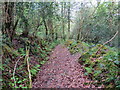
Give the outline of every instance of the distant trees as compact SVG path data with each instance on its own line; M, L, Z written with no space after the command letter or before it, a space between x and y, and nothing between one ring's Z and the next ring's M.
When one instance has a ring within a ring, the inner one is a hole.
M29 12L31 10L30 5L27 1L27 3L18 2L20 3L17 3L16 8L17 6L17 12L16 13L19 18L20 18L22 23L23 23L24 27L24 29L21 35L21 36L26 37L28 37L29 32L30 30L29 31L30 26L29 23L29 19L25 14Z
M68 4L68 40L70 36L70 1Z
M14 38L15 34L17 34L21 36L27 37L30 35L35 36L51 41L57 40L59 38L66 40L65 39L73 38L79 40L96 43L102 43L106 41L116 32L118 25L117 19L117 15L118 5L114 2L108 2L98 3L97 7L95 7L87 5L89 3L83 3L79 4L79 10L75 20L73 19L71 19L73 15L72 16L74 9L73 9L76 5L76 3L64 2L60 3L56 2L34 2L30 3L26 2L27 3L19 2L14 3L12 2L5 2L4 5L4 9L3 13L5 17L4 19L4 23L2 27L2 31L4 35L5 33L11 40ZM115 45L116 41L115 39L110 45ZM74 26L73 30L71 27L71 26ZM70 22L75 22L75 24ZM72 33L71 30L71 28L72 29Z
M111 36L113 36L118 29L118 25L117 20L118 20L117 16L114 15L117 13L118 8L117 3L113 2L104 2L102 3L98 3L98 6L94 8L95 7L91 7L87 6L87 3L85 6L81 6L81 7L79 11L78 16L76 18L76 23L74 27L73 34L75 35L76 33L77 37L76 35L77 40L80 40L85 41L91 43L91 42L96 43L103 43L111 38ZM117 46L118 42L117 37L112 41L114 42L111 42L107 45L116 46ZM82 9L83 7L83 11Z
M3 24L4 29L2 30L3 32L3 34L7 34L12 41L14 34L17 34L23 37L28 37L30 35L40 37L45 39L51 41L57 40L57 38L63 38L65 41L66 37L68 40L70 36L70 30L71 24L70 26L71 18L71 14L70 16L71 10L71 6L70 2L65 2L61 3L55 2L41 2L37 3L37 2L32 3L28 2L22 3L24 2L17 2L15 3L11 2L8 2L4 3L4 11L5 17L6 17L4 21L5 21L4 26Z
M1 29L2 35L0 39L1 47L1 54L3 62L3 68L1 68L3 71L3 83L4 87L13 87L15 86L27 88L26 85L29 85L28 78L26 70L30 71L27 67L26 60L29 56L30 65L28 65L28 67L30 66L31 72L33 76L32 77L37 74L37 68L41 66L42 62L48 60L48 58L47 57L55 45L59 43L57 41L68 40L68 43L72 43L73 44L69 45L76 48L72 48L72 51L78 52L78 51L82 52L78 46L77 49L75 45L80 44L80 41L88 42L89 43L93 43L88 45L86 44L88 47L94 43L99 43L103 44L103 46L107 44L111 46L117 46L119 43L119 48L120 46L120 37L117 36L119 32L115 32L119 29L120 19L120 14L118 14L119 9L120 5L116 5L118 4L114 2L104 2L102 3L98 2L96 7L92 5L91 6L89 2L85 3L77 2L59 2L58 0L55 2L8 2L0 3L0 14L2 14L1 21L2 26ZM32 64L35 59L35 63L39 63L41 65L37 66L33 65ZM73 43L69 40L67 39L76 39L76 43ZM31 76L29 71L29 77L31 80ZM120 64L117 60L116 64ZM101 48L101 46L99 50L99 47L97 53ZM28 56L28 51L30 51ZM114 53L115 55L116 57L116 53ZM77 11L77 15L76 12L74 12Z
M63 2L61 4L61 11L62 23L62 38L65 39L65 19L64 21L65 15L65 4L67 3Z

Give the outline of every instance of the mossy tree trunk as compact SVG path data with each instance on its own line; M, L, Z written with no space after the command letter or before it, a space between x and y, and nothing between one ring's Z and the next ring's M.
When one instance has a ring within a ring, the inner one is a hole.
M5 16L4 21L4 27L3 31L6 36L7 34L8 39L9 37L11 41L12 41L14 34L13 36L14 29L13 31L14 23L14 16L13 18L14 14L13 16L14 8L14 2L5 2L4 5L4 13L3 11L4 15L4 18Z

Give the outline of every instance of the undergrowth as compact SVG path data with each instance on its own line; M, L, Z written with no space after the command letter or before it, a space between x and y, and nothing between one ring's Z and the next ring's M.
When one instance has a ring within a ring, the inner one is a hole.
M50 58L48 58L51 51L60 41L50 42L47 41L42 39L40 40L35 39L34 41L29 39L30 38L15 38L17 39L13 40L12 45L10 41L11 40L7 40L3 38L2 48L3 54L2 59L3 63L1 68L2 70L2 79L3 83L2 87L5 88L29 88L30 83L35 79L37 74L40 69L41 66L46 63L46 61ZM26 54L27 50L25 49L28 48L29 52L28 57ZM32 81L29 81L30 76L32 79ZM30 71L29 73L28 67L29 66ZM29 65L27 65L27 63L31 64ZM28 62L26 60L28 59Z
M80 57L78 62L82 65L84 66L85 72L84 74L89 77L89 79L93 80L95 82L91 83L93 84L97 87L102 85L106 88L120 88L120 60L119 61L120 57L119 58L120 54L120 51L118 54L118 50L116 48L112 48L108 46L103 46L98 52L98 50L101 46L101 44L97 44L97 45L90 43L92 44L88 44L84 42L78 41L69 40L64 44L67 45L71 53L73 54L77 52L81 53L81 57ZM88 84L90 83L86 83L84 84Z

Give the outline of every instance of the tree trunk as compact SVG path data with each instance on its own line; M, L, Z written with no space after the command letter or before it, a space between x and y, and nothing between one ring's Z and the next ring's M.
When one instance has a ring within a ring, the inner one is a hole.
M29 31L29 25L28 20L25 16L24 13L24 9L25 5L22 3L21 5L20 3L19 10L20 10L18 14L18 15L21 19L24 24L24 29L25 29L21 35L21 36L26 37L28 37ZM27 5L26 7L28 8Z
M64 23L65 25L64 20L65 8L65 4L67 3L63 2L62 3L62 7L61 11L62 17L62 37L65 41L65 29L64 31L65 26Z
M54 32L52 19L48 19L47 24L48 27L50 31L51 40L54 40Z
M70 1L68 4L68 40L70 36Z
M46 22L44 17L43 16L43 21L46 31L46 40L48 37L48 30Z
M4 5L5 13L5 25L4 23L5 27L4 32L7 36L8 37L9 37L12 42L13 37L12 32L13 34L13 27L14 23L13 12L14 6L14 2L6 2L4 3L5 7Z
M24 25L25 30L23 32L21 36L26 37L28 37L29 31L28 27L29 29L28 19L25 18L25 16L20 17L24 19L23 20L25 27Z

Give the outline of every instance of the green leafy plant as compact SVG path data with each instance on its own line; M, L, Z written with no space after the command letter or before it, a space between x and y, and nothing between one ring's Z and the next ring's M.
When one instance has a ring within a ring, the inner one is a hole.
M86 74L84 75L90 75L93 81L94 80L98 82L94 83L96 82L92 83L98 86L103 84L104 86L104 87L108 88L119 87L120 81L119 83L118 77L120 80L119 73L119 67L120 61L118 59L118 54L116 49L116 51L112 49L109 47L104 46L97 54L95 54L97 49L102 46L99 44L98 44L87 52L82 54L79 60L80 64L82 64L86 67L83 68L86 70ZM81 63L82 62L84 63Z
M69 40L65 42L65 44L68 48L72 54L77 53L78 52L82 54L83 53L89 50L88 46L89 48L88 44L85 43L78 40L79 41Z

